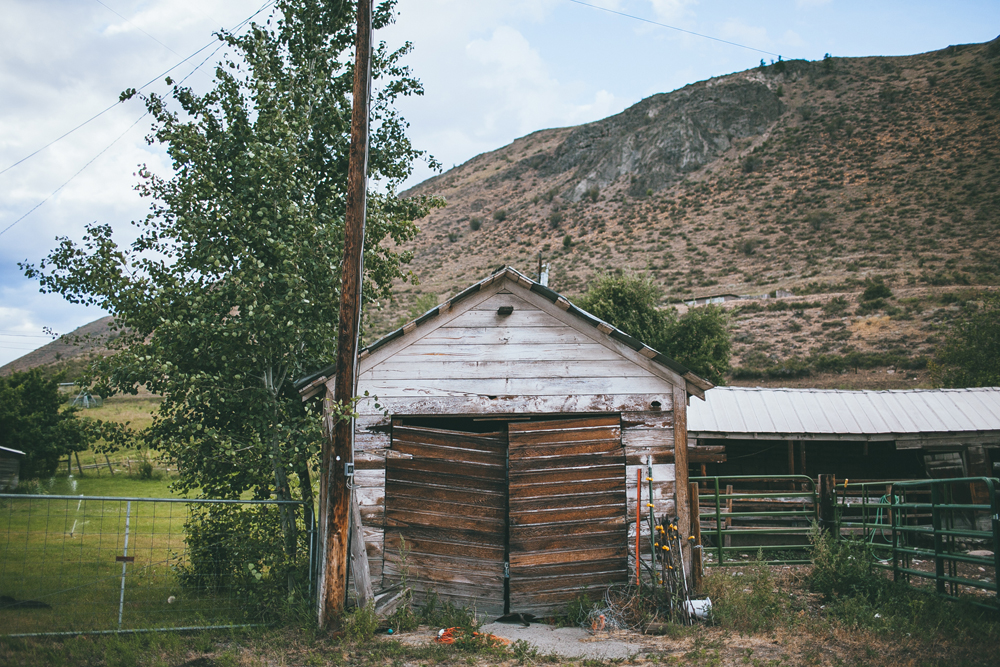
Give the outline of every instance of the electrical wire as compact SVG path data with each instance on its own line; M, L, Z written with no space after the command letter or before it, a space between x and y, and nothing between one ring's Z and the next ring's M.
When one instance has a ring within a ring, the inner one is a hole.
M152 35L133 23L124 16L101 0L96 0L94 1L106 8L131 26L148 37L161 46L162 46L175 55L179 56L181 55Z
M98 158L106 152L146 116L148 111L141 116L128 128L99 153L90 160L73 175L53 192L0 232L1 236L24 219L50 199L81 173ZM214 50L183 78L178 83L178 85L182 84L222 48L223 44L220 42ZM238 29L266 7L266 5L256 13L247 19L234 29ZM197 53L212 45L210 44L196 52Z
M0 230L0 237L53 197L81 173L91 164L112 147L143 119L149 114L145 112L121 134L95 156L85 164L72 176L68 179L53 192L1 231Z
M681 28L612 9L603 7L578 0L567 0L570 2L594 9L603 11L658 26L699 37L749 50L768 55L776 56L780 59L782 55L753 47Z
M116 101L111 105L53 140L0 171L1 175L26 161L66 137L87 125L114 108L122 102ZM207 49L219 40L214 40L151 79L136 90L143 90ZM274 4L274 0L269 0L254 13L232 28L228 32L232 33L242 28L254 18L270 6Z

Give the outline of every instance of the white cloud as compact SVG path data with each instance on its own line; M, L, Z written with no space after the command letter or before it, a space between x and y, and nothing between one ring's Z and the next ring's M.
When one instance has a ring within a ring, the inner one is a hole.
M608 114L615 104L614 96L606 90L597 91L591 100L581 101L579 92L575 86L560 83L549 74L545 62L519 31L507 26L498 27L488 40L475 40L466 47L470 58L480 65L479 74L470 81L482 95L486 95L492 103L480 132L491 134L503 128L519 136L543 127L569 125L596 119Z
M658 20L667 23L683 23L694 17L693 7L698 4L697 0L650 0L656 16Z

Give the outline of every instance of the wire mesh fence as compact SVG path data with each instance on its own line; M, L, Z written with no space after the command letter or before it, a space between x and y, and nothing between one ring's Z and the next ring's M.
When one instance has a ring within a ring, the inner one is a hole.
M0 494L0 636L135 631L233 626L262 623L289 603L308 598L312 589L312 552L315 531L311 507L297 501L229 501Z

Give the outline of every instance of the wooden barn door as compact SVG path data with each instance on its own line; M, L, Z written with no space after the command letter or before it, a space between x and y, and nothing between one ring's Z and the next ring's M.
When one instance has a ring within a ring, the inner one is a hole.
M394 456L386 461L386 491L384 583L389 584L399 580L404 573L416 599L424 599L431 591L444 601L471 608L474 603L477 612L497 615L505 612L505 561L507 518L506 434L501 432L481 434L410 426L394 426L392 437Z
M625 460L621 439L620 418L613 416L516 423L509 424L509 611L514 612L546 613L564 606L586 586L590 597L600 596L609 585L626 582L628 577Z

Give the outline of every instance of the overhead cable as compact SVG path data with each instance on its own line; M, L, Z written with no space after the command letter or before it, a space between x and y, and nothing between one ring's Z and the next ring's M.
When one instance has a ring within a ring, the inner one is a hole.
M72 176L49 195L0 232L0 237L50 199L67 185L91 164L108 150L122 138L148 114L148 112L141 116L120 135L84 165Z
M48 143L0 171L1 175L12 169L95 120L117 106L121 102L117 101L111 105ZM213 45L218 41L214 40L148 81L136 90L143 90ZM229 30L230 33L237 31L270 6L274 4L274 0L269 0L253 14Z
M699 37L745 49L781 58L780 54L773 53L768 51L749 46L677 27L642 17L584 2L581 0L567 0L576 4L603 11L658 26Z

